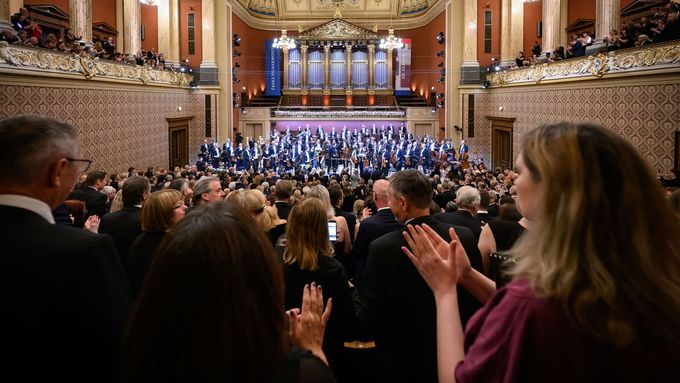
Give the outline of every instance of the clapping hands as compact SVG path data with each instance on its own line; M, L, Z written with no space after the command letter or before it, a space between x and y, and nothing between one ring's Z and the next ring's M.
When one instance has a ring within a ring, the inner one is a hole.
M286 311L289 317L289 335L294 345L299 348L308 350L328 364L326 357L322 350L323 339L326 325L330 316L332 305L332 299L328 299L325 311L323 307L323 297L321 285L317 287L314 282L310 285L305 285L303 291L302 312L297 308Z
M85 229L94 233L98 233L98 229L100 224L100 219L97 215L93 215L88 218L84 224Z

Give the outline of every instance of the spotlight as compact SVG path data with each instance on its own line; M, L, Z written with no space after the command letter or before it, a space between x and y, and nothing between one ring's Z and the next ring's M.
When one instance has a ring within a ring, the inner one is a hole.
M233 92L232 95L234 99L239 99L240 97L240 96L237 92Z
M233 37L233 45L236 46L240 46L241 39L239 35L238 34L234 34Z
M197 88L197 84L193 79L189 84L189 85L192 89L196 89Z
M185 67L181 67L180 70L180 72L183 72L181 73L185 72Z
M441 101L437 102L436 106L439 108L444 108L444 101Z
M437 58L438 57L444 58L445 56L445 51L443 50L436 53Z
M238 63L239 62L235 63L234 67L236 68L240 68L240 64Z
M482 83L482 88L486 88L485 89L489 87L491 85L490 81L486 80L488 81L484 81L483 85Z
M436 81L439 83L445 83L445 77L441 77L441 78Z
M233 106L234 108L238 108L239 106L239 105L238 101L234 100L233 102Z
M436 93L436 98L439 99L445 98L443 97L445 96L444 93L438 93L437 95Z
M438 67L443 68L444 66L444 62L443 61L439 63L438 66Z
M184 62L188 64L189 63L189 59L185 59Z
M444 69L442 69L440 70L441 76L445 76L446 72L446 70Z
M434 113L438 110L437 109L436 107L432 107L431 112Z
M247 113L247 109L245 107L241 107L241 110L242 114L246 114Z
M495 71L497 72L501 70L501 67L498 65L497 64L494 68L494 72Z
M436 38L438 42L440 45L444 43L445 41L444 33L443 32L439 32Z
M233 56L235 57L239 57L241 56L241 52L237 50L233 50Z

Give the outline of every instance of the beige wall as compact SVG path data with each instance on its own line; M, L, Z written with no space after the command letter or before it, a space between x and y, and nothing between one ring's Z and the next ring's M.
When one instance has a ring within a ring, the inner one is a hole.
M491 123L485 116L509 117L514 118L513 151L516 160L521 136L539 125L564 121L599 124L630 140L648 161L654 171L661 170L664 174L673 168L674 132L680 128L680 75L651 78L602 81L597 80L566 84L514 87L475 91L475 138L468 138L467 113L467 96L463 97L464 107L464 135L472 151L482 156L488 166L491 162Z
M195 116L189 125L189 146L190 162L194 163L205 133L205 94L173 88L127 87L96 83L86 83L70 80L49 86L35 85L26 85L26 78L8 86L5 77L0 88L0 118L25 113L30 113L53 117L71 124L80 131L85 158L93 159L93 169L115 172L126 171L131 165L139 169L148 166L168 166L169 146L167 117ZM212 100L213 136L215 133L217 96L213 95Z

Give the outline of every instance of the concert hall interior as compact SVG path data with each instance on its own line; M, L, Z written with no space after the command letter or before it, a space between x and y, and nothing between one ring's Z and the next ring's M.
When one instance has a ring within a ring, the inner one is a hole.
M679 84L677 26L662 31L636 30L634 25L670 2L666 1L602 0L603 14L596 14L595 2L582 0L543 1L347 0L229 0L221 1L175 0L133 1L1 0L0 26L5 32L0 53L0 117L36 112L72 123L82 134L85 153L100 168L116 172L129 167L195 165L203 142L209 138L220 144L240 136L269 139L272 132L321 126L325 129L347 127L403 125L418 139L427 135L438 144L447 139L456 148L464 138L469 146L470 156L490 167L513 164L522 135L540 125L562 121L597 123L631 140L655 169L663 173L678 167ZM11 24L23 6L41 30L17 33ZM628 33L648 34L649 42L608 36L623 24ZM571 48L588 33L584 53Z

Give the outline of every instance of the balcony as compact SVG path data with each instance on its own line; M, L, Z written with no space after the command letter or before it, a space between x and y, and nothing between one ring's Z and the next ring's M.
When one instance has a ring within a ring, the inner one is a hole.
M93 80L155 86L189 88L193 80L191 75L164 70L158 70L143 66L121 64L113 61L96 59L48 50L15 45L10 45L3 41L0 45L0 74L15 74L70 78L86 80Z
M642 48L633 48L608 52L603 52L589 56L536 65L532 67L524 67L491 74L486 77L489 87L498 87L528 85L543 83L574 81L611 77L647 75L680 71L680 41L676 40L666 43L662 43L646 46Z

